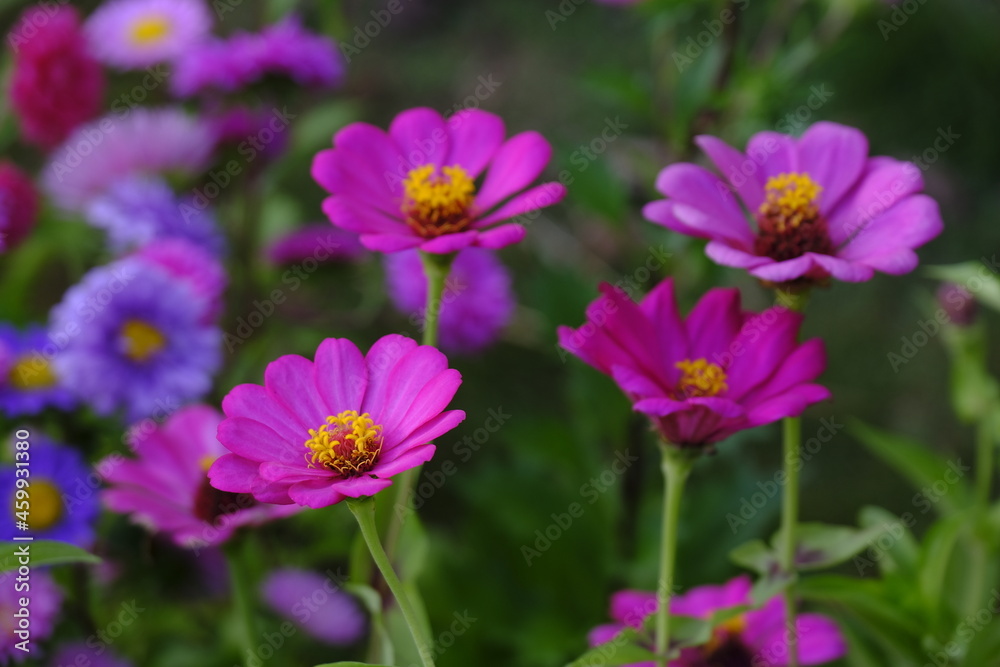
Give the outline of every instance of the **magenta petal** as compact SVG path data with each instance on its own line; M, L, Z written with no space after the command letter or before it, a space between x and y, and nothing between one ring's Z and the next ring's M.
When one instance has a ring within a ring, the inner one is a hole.
M611 641L626 628L623 624L608 624L599 626L593 629L588 634L587 638L589 647L596 647L600 645Z
M524 239L526 232L525 227L520 224L512 223L498 226L488 230L479 232L475 244L478 247L489 249L499 249L519 242Z
M717 357L727 350L744 323L739 290L734 288L714 288L705 295L688 315L686 327L689 341L688 358L693 359L704 358L713 363L718 363Z
M913 164L880 157L868 160L867 169L857 186L827 217L828 227L831 240L835 246L840 246L855 234L864 230L880 216L902 200L923 190L923 180L920 170Z
M833 621L817 614L802 614L796 617L796 624L799 640L799 657L802 665L821 665L845 656L847 652L847 645L841 633Z
M483 227L533 211L553 205L561 201L567 193L565 186L559 183L545 183L534 187L515 196L494 211L475 223L475 227Z
M486 212L512 195L530 185L541 173L551 158L552 149L548 142L538 133L529 131L521 133L507 140L497 152L487 173L483 184L476 197L476 205Z
M843 197L858 180L865 168L868 154L868 141L864 134L857 129L834 123L821 121L814 124L804 133L798 143L799 169L809 174L811 178L823 188L819 202L820 210L824 215L833 210Z
M663 417L688 410L692 407L685 402L667 398L650 398L640 400L635 403L633 407L635 411L642 412L651 416Z
M244 417L262 423L279 435L282 439L294 441L316 425L303 423L269 392L261 385L245 384L236 386L223 400L222 405L226 417Z
M469 230L461 232L445 234L429 241L423 241L419 246L422 251L435 254L449 254L467 248L475 242L479 234L477 230Z
M733 246L721 241L710 241L706 246L705 251L707 256L718 264L729 267L750 269L775 262L772 258L759 256Z
M680 163L669 166L660 172L656 185L657 189L675 202L673 214L686 225L703 231L707 237L729 239L741 244L752 244L754 237L744 213L726 185L708 170L692 164Z
M386 456L386 461L378 464L371 472L383 479L388 479L404 471L421 465L432 459L436 450L436 445L427 444L406 449L402 451L398 448Z
M429 108L413 108L398 114L391 123L389 133L403 157L411 169L430 164L437 166L445 166L444 161L450 151L450 140L447 125L439 113Z
M794 259L764 264L749 270L750 274L762 280L778 283L790 281L805 276L812 270L814 262L808 254Z
M806 408L815 403L831 398L832 394L827 388L814 384L798 385L793 393L786 393L765 401L751 408L747 414L747 421L752 426L764 425L786 417L792 417L800 415Z
M384 406L394 389L389 382L390 373L399 361L417 347L417 342L408 337L396 334L390 334L379 339L370 349L365 358L365 363L368 370L368 383L361 411L370 413L374 418L384 413Z
M395 424L389 436L403 436L408 435L444 411L453 398L462 382L461 374L456 370L449 368L437 374L424 384L410 404L405 409L401 421ZM389 437L394 441L401 441L403 437Z
M323 341L317 349L313 369L316 388L326 407L329 415L336 415L346 410L356 410L361 406L368 380L364 357L355 345L347 339L335 339L331 338Z
M391 479L378 479L369 474L351 478L346 480L338 481L335 484L336 491L344 496L355 498L366 496L372 496L384 489L392 485Z
M336 490L330 479L301 482L295 484L288 488L287 494L290 499L297 504L316 509L335 504L343 500L345 496Z
M392 446L391 451L403 450L428 443L440 436L452 430L466 418L466 412L459 410L452 410L443 413L422 425L409 434L401 441Z
M627 395L636 397L657 398L664 394L664 389L647 375L632 368L616 364L611 367L611 376Z
M389 253L407 250L417 247L422 243L423 239L416 235L369 234L361 234L360 239L363 246L372 251Z
M409 415L409 408L420 396L432 379L445 372L448 368L447 358L437 349L430 346L419 346L403 357L392 368L386 383L391 389L386 395L378 413L372 413L373 419L384 427L386 436L392 439L399 429L414 423L413 417L423 418L415 424L424 423L431 415ZM456 370L453 375L445 375L440 391L442 395L457 389L461 379ZM459 383L451 383L457 377Z
M264 377L265 386L272 395L274 400L278 401L302 423L312 428L318 428L329 414L329 410L322 399L313 381L313 362L298 355L285 355L268 364L265 370Z
M682 322L676 300L673 279L667 278L662 281L647 294L640 305L640 310L653 324L659 352L663 362L664 379L671 385L679 378L679 371L674 364L686 357L689 344L686 328Z
M624 590L611 595L609 615L614 620L627 626L635 628L641 627L644 620L655 612L659 607L656 594L650 592L631 590Z
M764 131L753 136L748 143L746 153L748 158L758 166L760 182L765 185L768 179L781 173L796 172L800 170L798 153L795 139L787 135L770 131Z
M322 205L323 211L334 225L343 229L361 234L379 233L405 235L410 231L405 223L382 212L358 202L344 195L337 195L325 199Z
M246 459L234 454L226 454L215 461L211 466L208 473L212 486L220 490L236 493L250 493L252 480L257 477L260 464Z
M695 138L695 143L700 147L737 192L746 206L751 211L756 211L764 199L763 183L757 176L758 167L741 152L733 148L718 138L708 135L702 135Z
M915 195L901 201L885 213L873 220L868 227L853 237L837 254L844 259L857 261L880 270L893 269L893 257L901 251L908 251L920 246L937 236L942 231L943 227L938 206L934 200L924 195ZM894 273L899 273L904 271L886 271Z
M814 263L820 266L833 277L844 282L863 282L869 280L873 277L874 273L873 269L867 266L828 255L812 253L807 253L812 259Z
M272 460L278 460L286 462L294 462L298 454L293 454L290 450L288 441L263 424L248 418L235 417L222 420L218 430L218 439L230 451L252 461L262 462ZM302 443L308 438L308 433L303 433ZM319 420L316 423L317 427L323 422Z
M338 131L334 137L334 149L355 157L355 168L365 175L365 180L372 184L381 183L393 197L402 196L401 182L406 176L408 170L394 142L382 129L363 122L355 122ZM393 175L397 178L387 179L385 175Z
M751 603L750 594L752 583L749 577L742 575L722 585L710 585L697 587L686 593L675 598L671 604L671 613L698 618L709 618L714 612Z
M787 391L794 391L797 385L813 382L825 370L827 362L825 346L822 340L817 338L808 340L797 347L780 365L773 375L741 397L735 396L730 392L731 397L746 405L750 405L769 399Z
M301 461L291 465L272 461L261 463L259 469L259 474L261 478L269 482L280 482L289 485L299 482L320 479L331 480L332 472L324 468L309 468L306 463L306 459L304 455Z
M676 204L669 200L658 200L645 204L642 211L644 217L648 220L681 234L702 238L712 238L712 234L709 230L692 227L678 217L675 211Z
M504 121L497 115L476 109L466 109L456 113L447 120L451 135L451 152L447 159L449 165L458 164L474 179L478 177L493 158L503 141L505 134Z
M328 192L358 200L368 206L390 214L398 213L399 207L382 173L372 170L368 160L359 161L351 151L328 149L318 153L314 158L311 172L314 179Z

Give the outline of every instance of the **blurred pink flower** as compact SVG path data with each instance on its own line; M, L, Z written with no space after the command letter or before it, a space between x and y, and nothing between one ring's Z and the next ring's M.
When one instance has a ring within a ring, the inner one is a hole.
M63 599L62 592L47 571L36 569L30 573L30 601L28 627L19 627L15 615L21 607L20 600L25 597L25 593L16 589L13 578L0 585L0 612L4 621L0 635L0 661L4 664L21 663L32 655L14 646L23 639L14 634L15 629L29 630L32 647L50 637L55 627ZM7 577L12 577L14 573L8 573Z
M202 321L206 323L216 321L223 311L224 305L223 298L228 279L226 272L219 260L201 247L183 239L164 239L151 242L134 253L135 257L160 266L172 276L186 282L198 296L202 297L208 305Z
M39 198L34 184L28 176L10 162L0 161L0 254L22 242L34 227L38 215L39 205Z
M205 0L105 0L87 20L86 31L92 51L99 60L120 69L139 69L177 58L189 52L209 37L212 25L212 18Z
M267 259L274 264L286 264L297 263L310 258L318 262L337 261L353 261L366 255L366 249L361 245L357 234L333 227L327 223L314 223L287 233L272 241L266 250Z

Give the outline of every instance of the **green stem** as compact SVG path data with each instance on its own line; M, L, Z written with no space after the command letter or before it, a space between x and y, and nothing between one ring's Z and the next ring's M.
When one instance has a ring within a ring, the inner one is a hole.
M252 601L254 597L251 591L251 579L249 569L246 565L244 556L247 549L241 555L238 540L226 545L225 552L230 578L234 612L240 624L240 642L243 656L253 655L257 629L255 613Z
M988 511L991 495L992 480L994 472L995 445L993 440L992 419L988 416L980 420L977 429L976 493L977 504L982 512Z
M799 478L801 438L801 420L797 417L784 418L783 427L785 484L781 520L782 543L780 553L782 571L789 579L788 584L783 593L785 604L786 624L789 641L789 667L798 667L798 641L796 629L796 604L794 586L796 567L796 529L798 521L799 497Z
M658 605L655 629L657 659L659 667L666 667L669 662L668 654L670 646L670 605L674 581L674 573L676 558L679 515L685 483L695 461L694 457L668 444L663 444L662 468L665 482L660 555L660 570L657 601Z
M415 643L424 667L434 667L432 645L423 634L418 614L406 594L402 583L396 574L388 556L382 546L375 523L375 503L373 497L364 497L357 499L347 499L346 503L357 520L363 537L376 564L394 596Z

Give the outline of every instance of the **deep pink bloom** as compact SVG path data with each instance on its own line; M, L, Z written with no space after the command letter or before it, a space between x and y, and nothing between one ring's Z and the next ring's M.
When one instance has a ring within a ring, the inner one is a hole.
M235 493L249 493L262 502L284 504L295 503L315 508L330 505L349 497L371 496L392 484L390 477L430 460L436 448L430 441L454 428L466 415L460 410L444 411L462 382L441 352L400 335L387 335L375 343L365 357L348 339L326 339L317 349L314 362L297 355L283 356L267 366L263 385L246 384L235 387L222 402L226 418L219 427L218 438L232 453L219 459L208 472L215 488Z
M370 249L389 253L417 247L428 253L451 253L469 246L499 248L522 240L526 230L518 223L492 225L559 202L567 191L561 183L547 183L524 190L537 179L551 158L551 146L537 132L525 132L505 140L505 125L498 116L479 110L464 110L446 119L432 109L416 108L398 114L387 132L366 123L353 123L334 135L333 148L318 152L312 167L313 178L331 194L322 207L335 225L361 234L361 242Z
M228 279L224 268L214 256L200 246L182 239L161 239L150 242L134 253L135 257L163 268L172 276L185 282L207 305L206 311L202 319L204 323L214 322L222 312L224 307L223 298Z
M361 245L357 234L333 227L327 223L313 223L285 234L272 241L266 249L266 254L269 261L275 264L288 264L302 262L310 258L316 262L339 261L353 261L366 255L366 249Z
M829 390L813 382L826 366L825 348L820 338L797 343L803 315L775 306L759 314L742 311L738 289L710 289L684 321L679 314L671 278L657 285L639 305L613 286L602 284L603 296L587 307L587 323L575 330L564 326L558 329L561 346L615 380L634 404L634 409L649 415L666 441L677 446L697 446L717 442L736 432L800 414L807 406L830 397Z
M705 667L711 665L753 665L757 667L782 667L788 664L788 648L783 600L780 596L771 599L761 608L748 610L717 627L710 642L700 647L682 649L680 659L670 661L670 667ZM720 586L701 586L673 599L670 606L672 614L709 620L714 612L743 606L752 607L751 593L752 583L748 577L740 576ZM799 660L801 665L819 665L838 659L846 654L846 643L833 621L821 615L808 613L796 615ZM657 611L658 605L655 593L625 590L612 596L609 613L615 623L596 627L588 636L590 646L596 646L610 641L627 627L640 628L647 617ZM635 663L630 667L655 667L655 663Z
M216 431L223 415L205 405L193 405L178 410L161 425L151 427L151 421L143 422L130 431L129 444L138 457L129 459L114 454L97 465L109 486L103 493L104 504L113 511L131 515L134 521L152 530L166 532L177 545L196 548L225 542L238 527L258 524L291 514L299 508L258 504L251 496L222 492L210 485L207 472L209 465L227 451L216 438Z
M293 622L314 638L331 645L345 645L354 643L363 637L366 631L367 620L357 600L339 587L339 582L315 572L291 568L284 568L271 572L261 584L261 596L274 611Z
M943 228L937 204L930 197L918 194L924 186L917 166L885 157L869 157L867 137L856 129L823 121L810 127L799 140L774 132L762 132L751 138L745 155L712 136L699 136L697 142L727 181L700 166L684 163L668 166L657 178L657 189L670 199L651 202L643 209L647 219L684 234L709 239L705 254L719 264L743 269L766 283L811 284L833 278L850 282L868 281L876 271L899 275L914 270L919 260L913 250L937 236Z
M9 162L3 161L0 164L0 254L16 246L27 236L34 226L38 215L39 199L37 191L31 179L19 169Z
M28 8L8 37L15 61L10 90L11 106L17 116L26 139L45 149L50 149L63 142L77 126L95 116L101 109L105 86L105 78L100 66L88 51L76 8L54 4Z

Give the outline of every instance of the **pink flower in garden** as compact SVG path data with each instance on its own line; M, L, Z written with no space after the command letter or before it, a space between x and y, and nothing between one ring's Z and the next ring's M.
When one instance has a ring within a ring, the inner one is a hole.
M700 446L720 441L736 432L800 414L807 406L830 397L829 390L813 382L826 366L825 348L820 338L798 343L802 315L777 306L758 314L742 311L738 289L711 289L684 320L680 317L671 278L657 285L639 305L609 284L602 285L603 296L587 307L587 323L578 329L559 327L560 346L615 380L634 404L634 409L649 416L666 442L679 446Z
M333 227L327 223L313 223L285 234L272 241L266 250L267 259L274 264L288 264L300 262L310 258L318 262L335 261L353 261L365 255L366 251L358 239L357 234Z
M106 0L88 19L86 29L93 53L103 62L121 69L138 69L177 58L189 52L209 37L212 25L212 17L205 0Z
M551 157L551 145L537 132L523 132L505 141L505 125L497 115L478 110L464 110L446 119L432 109L416 108L398 114L387 132L366 123L353 123L334 135L333 148L319 152L311 168L314 179L333 195L325 200L323 209L335 225L361 234L361 242L369 249L390 253L415 247L429 253L451 253L469 246L499 248L522 240L526 229L516 222L493 227L500 222L559 202L567 192L561 183L547 183L524 190L539 177Z
M822 121L809 128L799 140L774 132L762 132L752 137L744 154L712 136L701 136L696 140L726 180L699 166L684 163L667 166L657 178L657 189L669 198L649 203L643 211L647 219L684 234L709 239L705 254L719 264L743 269L766 283L806 285L834 278L850 282L868 281L876 271L899 275L914 270L919 260L913 250L937 236L943 228L937 204L930 197L918 194L924 185L917 166L885 157L869 157L867 138L857 129Z
M779 596L771 599L760 609L750 609L729 619L716 628L710 640L702 646L682 649L679 659L670 661L670 667L748 666L761 667L782 667L788 664L788 647L783 599ZM670 607L672 614L708 620L716 611L751 606L751 580L745 576L740 576L722 585L698 587L672 600ZM800 665L820 665L843 657L847 649L845 641L833 621L821 615L806 613L795 617ZM611 596L610 614L615 623L596 627L588 636L590 646L597 646L611 641L627 627L641 628L645 619L656 611L658 605L655 593L626 590ZM629 667L655 667L655 663L634 663Z
M331 505L349 497L371 496L392 484L390 477L430 460L436 448L430 441L454 428L466 415L460 410L444 411L462 382L459 372L449 368L447 358L438 350L398 335L387 335L375 343L365 357L348 339L326 339L317 349L314 362L297 355L283 356L267 366L263 385L246 384L235 387L222 402L226 418L217 431L219 439L231 453L217 460L209 472L213 485L220 490L253 495L260 502L284 504L295 503L315 508Z
M33 228L37 218L39 206L39 197L32 180L13 164L3 161L0 165L0 254L22 242Z
M45 149L51 149L66 139L77 126L95 116L101 108L105 86L105 78L100 66L88 51L77 12L73 7L49 5L28 8L7 38L14 55L14 67L9 91L12 110L18 117L25 139Z
M226 451L216 438L216 431L223 415L205 405L193 405L178 410L161 425L151 426L147 420L130 431L130 446L137 455L133 460L114 455L97 464L109 486L103 493L103 502L112 511L131 515L134 521L152 530L167 533L176 544L188 547L199 547L218 544L227 540L238 527L258 524L294 513L298 508L258 504L252 497L218 490L209 483L207 471L210 465Z

